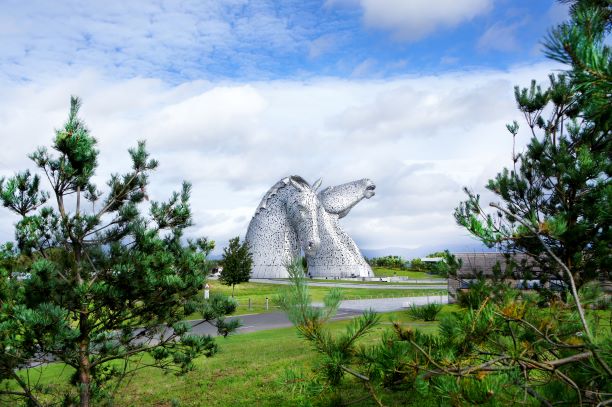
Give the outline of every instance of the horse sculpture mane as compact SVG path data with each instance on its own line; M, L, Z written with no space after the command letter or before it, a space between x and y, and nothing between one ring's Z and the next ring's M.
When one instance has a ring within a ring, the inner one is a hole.
M290 184L290 178L302 185L306 187L310 187L307 181L305 181L302 177L293 175L295 176L286 177L280 180L269 189L264 195L253 216L254 218L262 210L267 208L268 202L271 198L277 195L278 191L283 188Z

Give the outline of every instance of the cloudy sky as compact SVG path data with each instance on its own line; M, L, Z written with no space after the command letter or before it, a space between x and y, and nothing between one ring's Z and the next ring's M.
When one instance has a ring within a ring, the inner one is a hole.
M485 181L510 162L511 140L504 124L521 118L513 100L513 86L527 86L532 78L545 83L548 73L560 67L542 57L540 41L550 27L566 18L566 7L549 0L302 0L115 1L40 1L2 0L0 10L0 176L10 176L16 171L33 167L26 156L38 146L49 145L55 128L61 126L67 116L70 94L83 98L82 116L98 141L101 153L97 181L102 186L110 173L124 171L130 166L126 150L144 138L161 165L151 179L151 199L163 200L185 180L193 182L194 236L204 235L216 241L219 251L231 237L244 234L257 204L268 188L285 175L298 174L312 182L322 176L324 187L366 177L377 183L377 196L358 205L341 223L362 249L406 248L426 251L434 247L472 250L476 242L455 224L451 213L463 196L463 185L482 192ZM0 241L12 239L16 217L4 210L0 216ZM519 144L527 142L526 134L520 133Z

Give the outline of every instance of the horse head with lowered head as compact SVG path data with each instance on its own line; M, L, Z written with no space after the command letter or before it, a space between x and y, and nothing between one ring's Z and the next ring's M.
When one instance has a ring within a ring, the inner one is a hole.
M286 205L288 218L296 233L303 252L307 255L315 255L320 245L317 214L320 204L316 192L322 180L318 180L311 188L305 181L301 183L294 177L290 177L290 182L297 192L288 196Z
M279 181L265 194L249 225L246 237L253 259L252 278L283 278L288 276L286 265L299 257L302 250L307 256L315 256L320 246L318 219L318 211L321 204L317 195L317 190L320 185L320 179L312 186L300 176L290 176Z

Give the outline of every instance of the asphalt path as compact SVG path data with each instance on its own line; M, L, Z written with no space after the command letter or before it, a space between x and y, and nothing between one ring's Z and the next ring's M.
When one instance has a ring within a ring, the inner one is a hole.
M437 295L435 296L427 296L357 300L343 300L340 304L339 309L335 316L330 319L333 321L350 319L362 314L364 310L371 309L377 312L387 312L405 309L413 304L418 305L422 305L433 302L440 303L447 303L447 295ZM237 334L282 328L291 327L292 325L284 312L274 312L272 313L248 314L226 318L228 320L237 319L241 319L241 325L236 332ZM204 335L217 336L217 329L212 325L201 320L190 320L189 322L192 326L191 333L198 335ZM39 355L35 360L31 360L25 364L30 367L43 365L53 362L54 358L49 355ZM163 336L170 335L173 330L168 327ZM313 306L323 306L319 303L314 303Z
M377 312L387 312L405 309L413 304L418 305L423 305L434 302L439 303L447 303L447 295L442 296L427 296L394 298L359 300L345 300L341 302L340 307L337 313L331 320L340 320L349 319L362 314L364 310L371 309ZM274 312L273 313L247 314L228 318L228 320L233 319L240 319L242 324L237 333L246 333L272 329L283 328L292 326L284 312ZM207 323L201 323L201 320L192 320L192 333L200 335L207 335L216 336L217 332L215 327ZM323 305L316 303L312 305L318 306Z
M292 326L285 313L281 312L275 312L271 313L249 314L226 318L227 320L236 319L241 320L242 326L238 329L237 333L246 333L288 327ZM202 320L193 320L189 321L193 327L191 333L199 335L206 335L217 336L217 328L207 323L200 323ZM336 315L330 320L340 320L353 318L361 314L363 311L353 310L339 310Z
M445 279L443 284L433 284L429 283L425 284L421 283L417 284L408 283L396 284L376 284L372 283L360 284L351 283L325 282L308 282L308 286L327 287L350 288L364 289L368 288L396 290L435 289L446 290L448 286ZM249 282L270 284L287 285L291 284L291 282L287 280L269 279L251 279Z

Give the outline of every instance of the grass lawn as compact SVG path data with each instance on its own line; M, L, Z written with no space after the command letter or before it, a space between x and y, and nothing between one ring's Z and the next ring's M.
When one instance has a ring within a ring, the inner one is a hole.
M376 277L391 277L396 276L407 277L413 279L437 279L446 280L442 277L438 276L419 271L393 269L381 267L372 267L373 271Z
M222 351L211 358L199 358L196 362L197 369L183 376L177 376L152 369L139 370L119 391L115 401L115 406L169 406L289 406L296 405L296 396L281 381L287 368L298 368L308 373L316 360L316 353L296 333L295 328L286 328L238 335L217 339ZM60 393L74 371L59 364L52 364L42 370L41 382L53 393ZM382 314L381 326L365 340L379 340L381 331L389 328L392 319L429 331L436 330L437 322L410 322L405 312ZM366 394L362 386L347 377L345 395L357 398ZM398 394L380 392L386 405L407 405L404 400L397 400ZM340 321L329 324L335 329L341 329L349 321ZM447 313L457 309L453 306L445 306L443 312ZM372 405L369 400L357 406ZM30 379L37 380L34 374Z
M236 314L257 313L270 311L278 311L273 302L274 296L278 294L281 289L288 287L284 285L257 283L244 283L235 286L234 297L239 301L239 306ZM367 288L341 288L345 299L385 298L418 296L446 294L446 290L434 289L417 289L413 290L407 289L385 289ZM324 297L332 288L330 287L314 287L308 287L312 300L316 302L322 301ZM232 288L214 280L209 282L210 290L211 294L216 292L228 295L232 295ZM269 310L265 309L266 296L269 300ZM200 317L196 314L192 314L188 319L197 319ZM251 300L251 308L249 309L248 304L250 298Z
M317 360L317 355L303 339L299 338L293 327L231 336L225 339L218 338L221 352L211 358L200 358L196 360L196 369L182 376L177 376L152 369L140 370L119 389L114 406L136 407L145 406L170 407L225 406L273 406L278 407L298 405L299 395L282 381L287 369L300 370L308 375ZM381 313L381 323L378 328L364 339L364 343L380 341L382 331L390 329L391 320L432 333L437 329L438 322L411 321L406 312ZM52 364L43 368L40 382L53 394L60 394L74 371L59 364ZM377 387L377 392L385 406L416 406L425 407L429 405L416 394L409 392L390 392ZM362 385L348 375L340 388L345 401L359 399L367 394ZM609 335L610 311L596 312L605 324L599 329ZM459 306L445 305L439 316L459 311ZM333 330L341 330L349 321L338 321L330 324ZM376 405L367 398L361 402L350 405L363 407ZM315 398L312 405L328 405ZM29 378L36 381L37 373ZM19 406L17 402L5 405Z

